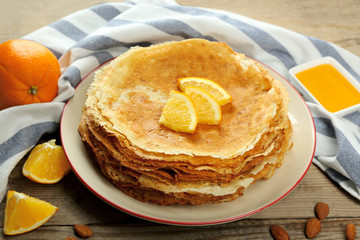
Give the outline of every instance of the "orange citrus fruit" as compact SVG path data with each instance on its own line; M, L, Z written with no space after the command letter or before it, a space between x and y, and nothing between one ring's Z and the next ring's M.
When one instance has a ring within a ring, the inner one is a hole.
M13 39L0 44L0 110L10 107L20 105L34 103L49 102L53 100L57 94L58 88L58 79L60 75L60 67L57 59L53 53L46 47L34 41L19 39Z
M14 235L24 233L35 229L39 227L45 223L57 212L58 208L54 206L49 203L27 195L10 190L7 194L7 198L6 203L4 217L4 225L3 230L5 235Z
M197 87L196 87L189 86L185 88L185 94L190 97L190 98L194 104L198 120L198 124L217 125L220 123L222 115L221 110L221 108L219 104L214 97L202 89Z
M215 82L208 79L197 77L188 77L184 78L180 78L177 83L178 88L183 92L184 92L186 87L188 86L192 86L201 88L208 93L214 97L220 105L221 106L222 106L232 101L230 94L225 91L220 85Z
M170 94L169 98L163 109L159 122L160 124L173 130L179 132L194 133L198 122L194 105L190 98L185 94L178 91L172 90Z
M69 172L71 168L69 162L68 162L62 147L55 144L55 140L54 139L47 142L37 145L31 152L23 167L22 171L23 175L32 180L39 183L47 184L51 184L55 183L59 181Z

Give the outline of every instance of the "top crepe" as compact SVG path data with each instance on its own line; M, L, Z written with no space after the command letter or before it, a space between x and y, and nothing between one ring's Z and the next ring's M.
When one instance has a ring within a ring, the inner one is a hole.
M117 58L97 72L94 80L88 92L88 97L85 110L109 133L141 152L139 155L143 155L149 158L154 154L184 156L206 156L219 159L232 159L252 149L260 139L262 134L268 130L274 117L279 109L287 113L287 95L281 84L253 61L235 52L224 43L217 43L199 39L191 39L179 42L170 42L156 45L146 48L136 47ZM223 116L219 126L212 126L198 125L195 134L178 133L159 125L159 119L163 108L168 98L170 90L175 90L178 79L183 77L200 77L209 79L218 83L232 96L232 102L222 107ZM169 157L168 162L173 158Z

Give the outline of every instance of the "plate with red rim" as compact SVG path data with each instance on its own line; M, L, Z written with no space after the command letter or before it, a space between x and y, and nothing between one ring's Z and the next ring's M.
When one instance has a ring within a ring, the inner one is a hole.
M244 195L230 202L194 206L186 205L163 206L151 203L141 202L125 194L104 177L91 158L86 149L77 130L81 115L81 109L85 102L87 90L91 83L96 69L84 78L75 89L75 94L66 104L63 111L60 126L61 141L67 157L72 167L73 171L83 184L97 196L114 207L134 216L155 222L174 225L190 226L219 224L238 220L255 214L271 206L289 194L301 181L310 167L315 151L316 139L314 122L310 112L302 97L289 82L274 70L259 62L269 71L271 75L280 80L288 91L290 100L289 109L289 114L293 127L292 148L285 156L284 164L275 171L274 175L268 180L260 180L244 192Z

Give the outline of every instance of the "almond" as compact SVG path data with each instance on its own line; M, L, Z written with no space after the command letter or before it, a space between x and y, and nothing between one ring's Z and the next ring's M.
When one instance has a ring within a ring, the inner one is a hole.
M354 240L356 236L356 228L354 224L350 223L349 223L346 228L346 236L347 240Z
M306 235L309 239L313 238L319 234L321 230L321 223L319 219L317 218L310 218L307 223L306 226Z
M320 220L324 220L328 215L330 210L329 205L323 202L318 202L315 207L315 213L318 219Z
M93 234L92 230L86 225L81 225L75 224L74 227L74 229L76 233L77 234L81 237L83 238L87 238L92 236Z
M285 229L278 225L271 225L270 227L270 231L272 235L275 240L288 240L290 239L289 235Z

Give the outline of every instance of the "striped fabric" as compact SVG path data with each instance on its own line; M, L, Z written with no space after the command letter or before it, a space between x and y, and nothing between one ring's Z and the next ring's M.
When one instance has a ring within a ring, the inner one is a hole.
M145 46L166 41L190 38L202 38L214 41L225 41L236 51L244 53L270 66L289 80L288 68L324 56L331 56L339 61L360 82L360 58L331 43L296 33L282 28L228 12L200 8L181 6L170 0L155 0L151 1L131 1L120 3L110 3L98 5L69 15L24 37L41 43L49 48L58 57L62 70L62 75L59 80L59 94L53 102L15 107L0 111L0 200L2 200L7 186L7 180L11 171L23 156L36 144L43 134L53 132L58 128L64 102L74 94L74 87L92 70L101 64L123 53L133 46ZM341 118L330 116L313 103L308 103L313 114L317 131L317 146L314 162L333 180L353 196L360 200L360 159L359 155L360 147L360 111Z

